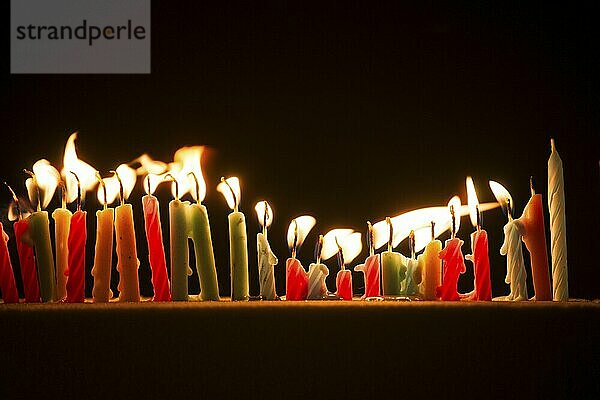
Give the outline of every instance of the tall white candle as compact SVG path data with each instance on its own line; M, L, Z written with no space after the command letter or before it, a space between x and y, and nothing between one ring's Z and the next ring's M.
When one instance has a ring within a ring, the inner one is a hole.
M551 153L548 163L548 201L550 217L551 247L553 292L553 301L564 301L568 300L568 282L567 259L566 227L565 216L565 206L564 185L562 161L555 147L554 139L551 139Z

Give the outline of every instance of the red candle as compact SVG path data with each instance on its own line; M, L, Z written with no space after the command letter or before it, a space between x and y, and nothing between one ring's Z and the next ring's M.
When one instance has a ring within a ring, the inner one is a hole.
M336 279L336 295L343 300L352 300L353 295L351 271L347 269L343 269L338 272Z
M2 293L2 297L5 303L19 303L19 297L15 281L14 274L7 245L9 238L3 229L2 223L0 223L0 230L2 235L2 239L0 245L0 289Z
M19 258L25 297L26 302L40 302L40 292L37 275L37 271L33 247L29 245L22 240L23 235L27 232L29 223L27 219L22 219L14 223L14 228L17 245L17 250Z
M491 301L492 297L491 290L490 267L488 251L488 241L487 232L482 229L478 229L471 234L472 254L466 257L473 262L474 266L475 284L475 288L472 294L467 298L470 300Z
M162 230L160 218L159 203L155 196L148 194L142 198L143 207L145 222L145 227L149 253L149 261L152 272L152 282L154 290L154 294L153 301L171 301L170 285L166 265L166 259L163 242Z
M535 296L535 300L542 301L552 301L552 295L549 274L549 267L547 253L542 201L542 196L534 193L532 188L532 196L525 208L523 214L519 220L524 227L523 240L530 254L532 274Z
M356 267L355 270L364 272L365 292L362 297L363 299L369 297L375 297L380 296L380 262L379 255L374 254L368 257L365 261L365 263Z
M444 250L440 251L439 256L443 261L443 270L442 285L437 287L436 292L436 296L442 300L447 301L453 301L460 300L460 296L457 290L457 287L459 276L466 271L466 268L461 248L464 242L458 238L453 238L446 241Z
M308 290L308 275L298 259L294 258L288 258L286 262L286 300L304 300L307 298Z
M86 227L86 218L87 212L79 210L73 214L71 220L68 241L68 265L66 291L67 289L67 296L65 301L71 303L80 303L85 301L85 270L86 238L87 234Z

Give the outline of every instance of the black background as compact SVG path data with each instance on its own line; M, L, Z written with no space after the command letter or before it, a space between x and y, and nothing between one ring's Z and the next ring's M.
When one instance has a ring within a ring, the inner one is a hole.
M257 200L268 199L276 212L269 238L280 261L276 271L278 293L284 294L285 231L292 217L310 212L319 222L299 255L306 267L310 261L316 234L340 226L364 231L366 220L378 221L388 215L432 205L444 205L454 193L466 201L465 175L473 175L481 202L494 200L486 180L499 180L511 191L519 216L529 197L529 176L533 174L536 188L546 197L549 139L554 136L565 167L570 296L581 298L599 298L597 249L599 220L598 77L596 12L585 4L554 6L546 2L458 3L388 4L369 2L161 2L152 3L152 73L148 75L9 75L9 56L3 58L1 118L3 133L0 175L24 195L22 169L45 157L60 167L65 141L71 132L79 130L78 156L104 172L145 152L167 162L181 145L204 144L211 148L202 162L209 191L205 201L210 213L221 295L229 294L226 204L215 188L220 176L238 175L242 183L242 206L248 221L251 294L258 294L255 248L256 219L252 208ZM489 231L493 296L506 294L504 257L498 255L505 218L499 209L484 214L484 226ZM129 200L135 208L142 295L152 295L140 199L140 182ZM86 294L91 296L96 199L88 197L88 256ZM466 242L462 252L469 253L471 225L464 217L459 234ZM169 195L167 187L158 190L165 225ZM472 288L471 263L461 281L461 291ZM4 2L4 43L9 44L8 2ZM335 265L330 261L329 289L334 290ZM355 292L362 293L362 275L355 273ZM199 292L195 275L190 280L190 293ZM1 202L5 209L11 197L5 190ZM365 257L366 249L353 264ZM57 207L57 198L48 209Z

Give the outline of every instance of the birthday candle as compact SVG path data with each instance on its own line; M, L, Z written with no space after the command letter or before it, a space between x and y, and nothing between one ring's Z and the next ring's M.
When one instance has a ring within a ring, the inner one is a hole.
M387 250L381 254L382 277L383 285L383 296L402 296L402 283L406 277L407 265L406 267L405 257L401 254L393 251L393 226L389 217L387 217L386 221L389 231L389 236Z
M0 224L0 233L2 237L0 239L0 289L4 303L19 303L19 295L16 286L13 268L11 263L10 256L7 245L9 238L4 230L1 221Z
M114 227L114 209L108 207L107 189L104 181L98 172L97 178L100 182L100 186L98 192L98 198L103 204L103 209L96 212L97 221L94 263L91 273L94 279L92 294L92 298L94 302L107 302L112 298L113 294L110 288L110 281L112 265Z
M370 297L377 297L381 295L380 290L380 262L379 255L374 254L374 247L373 228L370 222L367 220L367 243L369 250L369 255L363 264L361 264L355 267L355 271L364 272L365 292L362 298L364 299Z
M287 242L291 252L291 257L286 260L286 300L298 301L306 299L308 294L308 275L300 262L296 257L298 250L304 241L310 231L316 223L315 217L310 216L301 216L292 220L289 226L287 234Z
M443 269L442 284L436 290L436 296L442 300L447 301L455 301L460 300L460 296L457 290L459 276L466 271L466 268L461 248L464 242L455 236L460 224L460 218L455 218L455 210L460 208L460 199L456 196L450 201L449 206L452 222L452 237L446 241L444 249L439 254L439 258L443 260Z
M278 263L278 259L272 251L269 243L267 239L268 228L271 224L273 219L273 212L269 204L265 201L259 201L255 206L255 210L260 224L262 228L262 232L257 233L257 246L258 266L260 290L260 295L263 300L273 300L277 298L274 275L274 266Z
M312 300L319 300L326 296L328 292L325 279L329 274L329 270L325 265L321 263L323 242L324 240L323 235L319 235L315 250L315 263L311 263L309 266L308 279L308 288L307 299Z
M179 200L178 182L171 176L175 187L174 198L169 204L170 238L171 274L171 297L173 301L188 301L188 276L192 274L189 264L188 231L187 210L189 202L183 202Z

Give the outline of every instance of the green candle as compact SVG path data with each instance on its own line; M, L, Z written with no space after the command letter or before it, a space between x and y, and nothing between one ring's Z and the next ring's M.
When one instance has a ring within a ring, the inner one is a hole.
M189 205L187 210L188 216L189 234L194 244L197 271L201 290L200 297L203 300L208 300L219 301L219 292L215 262L208 215L206 207L199 203Z
M402 283L406 276L407 264L403 255L392 250L393 236L393 227L390 218L386 217L386 222L389 228L388 250L381 254L382 275L383 287L383 296L398 296L402 295Z
M171 275L171 293L173 301L188 301L188 277L191 272L189 265L188 230L187 212L186 210L190 202L182 202L176 198L169 203L170 231L170 245Z
M29 228L27 234L29 244L34 247L38 272L41 298L43 302L57 301L55 273L55 268L50 237L49 220L47 211L38 211L33 213L29 218Z
M230 262L231 284L231 292L232 300L247 300L249 296L248 269L248 261L247 238L245 217L244 214L238 211L238 207L240 198L240 187L238 178L233 177L227 179L221 178L221 182L217 188L225 197L229 206L234 211L228 215L229 227Z

